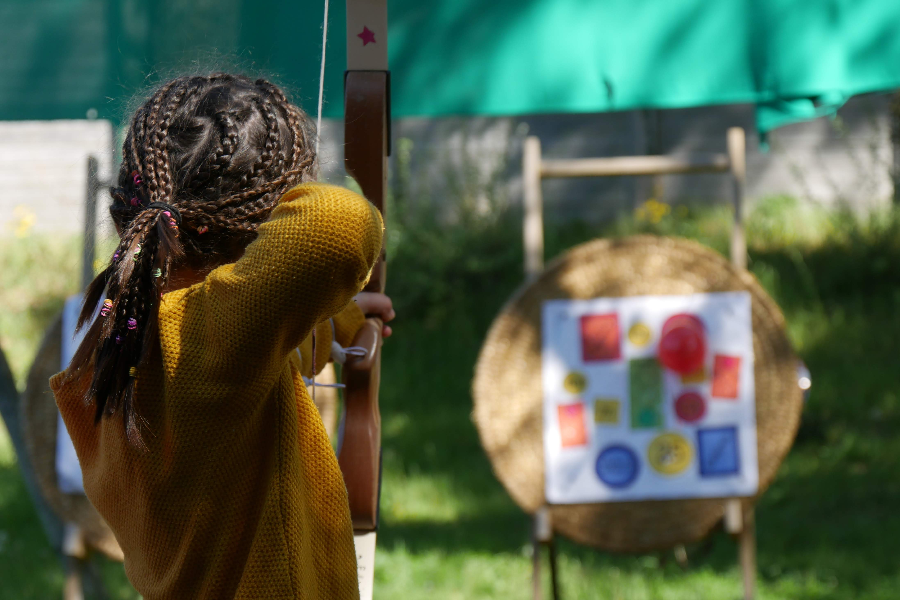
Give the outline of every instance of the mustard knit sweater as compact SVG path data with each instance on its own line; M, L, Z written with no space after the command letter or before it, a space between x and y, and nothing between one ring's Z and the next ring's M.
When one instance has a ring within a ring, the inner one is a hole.
M50 383L81 463L86 494L114 532L124 552L126 573L137 591L147 599L358 599L355 552L345 485L325 429L301 379L301 362L308 375L311 359L301 361L295 349L317 328L317 366L325 364L331 344L329 317L334 316L338 343L348 345L364 318L351 299L363 287L381 249L383 228L379 212L358 194L325 184L304 184L288 191L239 261L215 269L199 284L164 295L159 311L159 348L140 365L135 386L135 405L148 451L137 450L127 442L120 413L94 423L94 407L85 405L83 398L90 376L56 375Z

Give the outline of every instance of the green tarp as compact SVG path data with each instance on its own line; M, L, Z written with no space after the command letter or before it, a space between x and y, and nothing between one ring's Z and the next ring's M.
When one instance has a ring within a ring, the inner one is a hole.
M763 130L794 120L827 113L851 95L900 87L900 0L472 0L394 0L390 2L390 54L394 116L509 115L685 107L744 102L760 104L759 126ZM313 110L317 91L323 2L271 0L0 0L0 119L82 118L91 107L114 120L126 111L128 98L149 82L195 63L262 70L289 85L308 110ZM343 1L332 0L326 84L326 116L340 116L342 75L345 62Z

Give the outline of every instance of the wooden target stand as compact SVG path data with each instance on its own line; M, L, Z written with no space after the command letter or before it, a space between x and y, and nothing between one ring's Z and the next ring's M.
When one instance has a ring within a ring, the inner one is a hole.
M733 184L734 217L730 245L730 261L736 268L745 269L747 262L746 240L743 225L743 214L746 173L746 146L745 131L737 126L727 130L727 154L717 153L548 160L542 158L540 140L535 136L527 137L524 144L523 161L524 217L523 222L524 266L526 281L534 280L544 267L544 231L541 183L544 178L601 177L712 173L729 174ZM755 525L753 509L743 509L739 498L724 500L724 529L738 540L744 600L751 600L755 597L756 557ZM553 599L560 600L557 554L553 525L547 505L542 506L534 513L532 530L533 562L532 590L534 600L542 598L542 549L547 548ZM676 552L679 563L687 559L682 546Z
M52 445L51 452L55 454L55 446L47 440L55 440L56 419L42 418L45 412L55 417L55 402L47 384L50 376L59 371L59 357L61 338L58 319L49 329L29 374L26 390L19 394L7 363L0 348L0 415L7 427L24 481L50 545L62 558L65 571L63 594L64 600L82 600L85 596L84 588L88 587L95 597L108 598L98 567L89 559L98 552L121 561L121 552L112 537L106 538L93 527L83 528L79 520L87 516L87 521L93 521L87 500L79 502L56 490L55 478L47 475L53 470L54 455L43 452L36 455L36 442L43 447ZM104 183L99 177L99 162L95 156L89 156L87 162L87 180L82 271L82 282L89 282L93 277L93 263L96 238L95 229L97 196ZM36 435L35 427L42 429ZM36 415L40 423L35 422Z

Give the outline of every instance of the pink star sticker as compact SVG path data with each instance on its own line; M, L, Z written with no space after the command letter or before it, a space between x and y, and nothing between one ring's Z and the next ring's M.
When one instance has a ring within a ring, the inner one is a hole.
M363 45L365 46L369 43L376 43L375 37L375 33L367 28L365 25L362 33L356 35L363 41Z

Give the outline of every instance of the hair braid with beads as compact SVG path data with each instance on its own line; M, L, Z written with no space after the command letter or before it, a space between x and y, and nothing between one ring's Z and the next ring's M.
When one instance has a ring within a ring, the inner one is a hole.
M100 310L73 359L69 376L91 375L86 401L95 403L96 420L121 411L129 441L139 447L144 446L133 400L135 380L140 363L157 341L159 301L174 271L180 266L203 271L238 259L284 193L297 184L317 178L313 124L303 111L290 103L281 89L265 80L221 73L211 75L180 77L163 84L135 113L123 143L123 158L109 211L122 237L109 264L88 287L79 321L80 328Z

